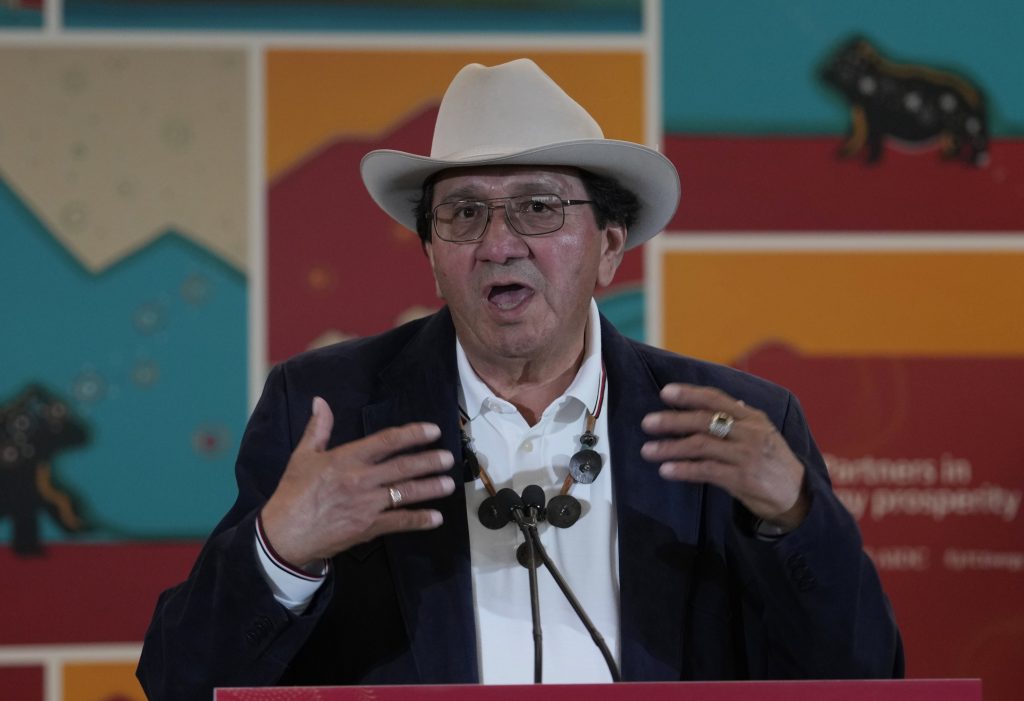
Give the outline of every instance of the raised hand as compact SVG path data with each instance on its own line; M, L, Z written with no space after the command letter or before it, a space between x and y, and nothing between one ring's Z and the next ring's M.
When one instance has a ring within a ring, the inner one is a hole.
M294 566L302 567L385 533L431 529L442 524L441 513L428 509L409 509L404 506L452 494L455 485L451 477L437 474L453 466L453 455L447 450L408 451L431 444L440 437L440 427L431 423L412 423L386 429L366 437L328 450L326 446L333 426L333 413L321 397L313 399L313 414L289 461L278 487L262 510L263 532L278 555Z
M757 517L788 530L801 524L809 506L804 489L804 466L792 452L782 436L764 413L714 388L682 384L668 384L662 390L660 396L669 409L648 414L642 421L642 430L657 438L645 443L640 452L645 459L661 463L659 473L667 479L706 482L723 488L742 503Z

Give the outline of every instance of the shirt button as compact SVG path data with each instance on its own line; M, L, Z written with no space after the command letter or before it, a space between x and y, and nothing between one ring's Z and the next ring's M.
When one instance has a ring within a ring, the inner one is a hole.
M532 441L528 439L521 444L520 449L524 452L528 453L533 451L534 446Z

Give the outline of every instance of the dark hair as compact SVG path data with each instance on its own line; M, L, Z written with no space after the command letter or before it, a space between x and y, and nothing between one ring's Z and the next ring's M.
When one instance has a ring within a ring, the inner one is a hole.
M622 225L629 229L635 221L641 206L636 194L619 184L614 178L599 175L583 169L576 169L587 192L588 199L592 200L598 227L603 229L609 222ZM417 233L423 244L430 242L432 232L431 209L435 181L439 173L434 173L424 181L420 199L414 203Z

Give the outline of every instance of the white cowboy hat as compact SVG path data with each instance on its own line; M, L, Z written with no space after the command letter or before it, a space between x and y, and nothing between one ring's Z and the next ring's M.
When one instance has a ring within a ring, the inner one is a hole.
M361 176L371 197L392 218L415 232L414 204L421 196L424 179L447 168L492 165L574 166L614 180L637 195L641 208L628 233L627 248L636 247L662 230L674 215L680 195L679 176L672 162L657 151L632 142L605 139L598 123L531 60L519 59L492 68L473 63L459 70L442 99L435 127L430 157L386 149L371 151L361 161Z

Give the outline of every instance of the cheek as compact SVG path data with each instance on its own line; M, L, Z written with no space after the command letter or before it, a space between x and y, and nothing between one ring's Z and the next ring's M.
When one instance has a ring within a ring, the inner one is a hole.
M466 295L463 289L469 285L469 274L466 261L458 256L454 256L449 253L442 256L433 255L430 259L435 285L435 290L439 298L449 300Z

